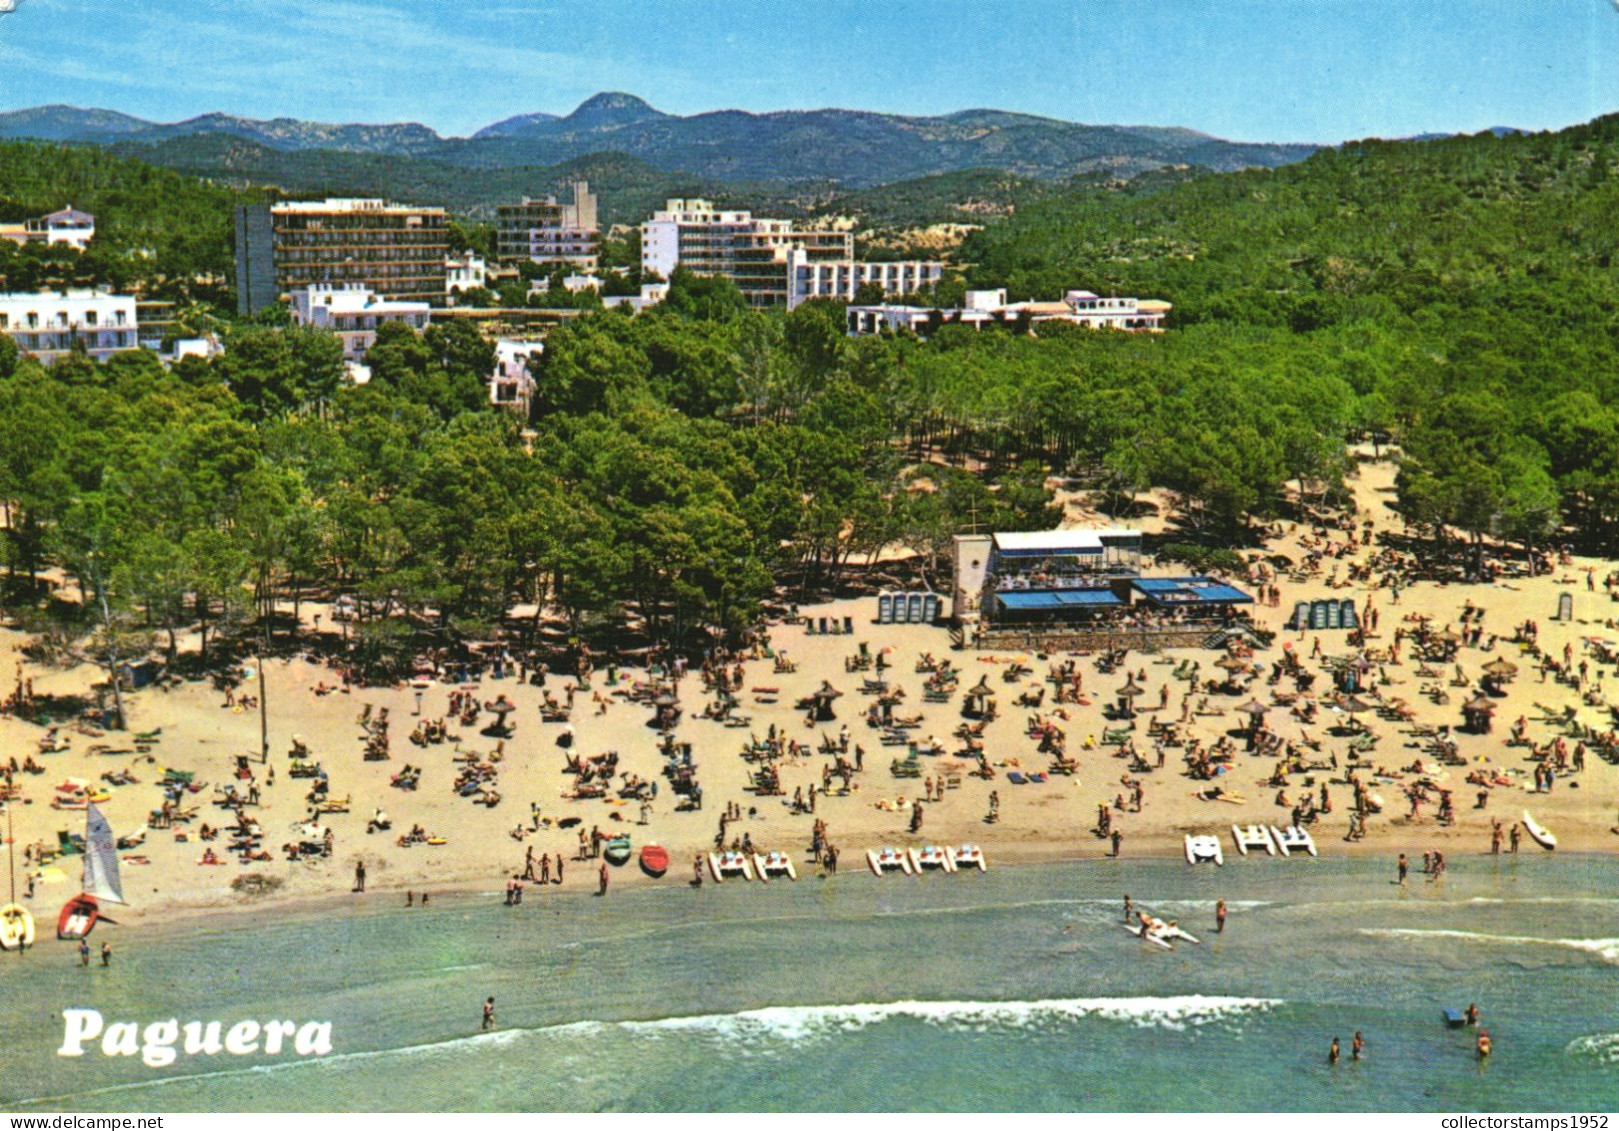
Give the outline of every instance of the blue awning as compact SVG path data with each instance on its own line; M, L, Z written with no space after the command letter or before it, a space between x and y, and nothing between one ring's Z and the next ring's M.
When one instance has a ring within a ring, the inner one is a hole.
M1253 598L1242 590L1210 578L1196 576L1176 578L1133 578L1130 584L1147 599L1156 603L1171 605L1253 603Z
M1072 589L1068 590L1040 590L1016 591L997 594L997 599L1003 609L1024 611L1053 610L1065 608L1088 607L1092 608L1123 605L1121 599L1109 590L1093 589L1083 590Z

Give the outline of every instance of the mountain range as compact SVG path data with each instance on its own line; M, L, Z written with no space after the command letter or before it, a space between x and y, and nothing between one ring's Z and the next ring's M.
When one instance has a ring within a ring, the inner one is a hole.
M1089 125L1006 111L977 109L926 118L837 109L759 113L725 110L682 116L663 113L634 95L608 92L592 96L566 116L532 112L496 122L465 138L445 137L420 123L330 124L286 118L259 120L215 112L175 123L158 123L107 110L53 105L0 113L0 137L116 146L167 165L165 146L202 137L228 137L283 153L325 152L424 159L443 166L482 170L554 165L593 154L619 153L662 171L715 181L831 181L852 189L971 169L998 169L1024 177L1059 179L1103 169L1123 176L1168 165L1193 165L1221 171L1256 166L1273 167L1304 159L1315 146L1234 142L1182 128ZM193 144L188 150L194 166L200 151Z

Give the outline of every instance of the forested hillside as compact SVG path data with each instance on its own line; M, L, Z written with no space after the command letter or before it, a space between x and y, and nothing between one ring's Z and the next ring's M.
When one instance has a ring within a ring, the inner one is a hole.
M23 592L43 565L100 571L125 624L150 629L241 620L245 584L265 608L313 583L362 595L362 662L386 669L403 661L417 630L476 638L516 600L547 592L580 630L628 625L684 647L745 623L774 595L826 591L867 555L902 546L936 579L952 534L966 528L1047 528L1059 519L1046 484L1051 473L1077 475L1118 512L1148 486L1171 491L1181 539L1221 548L1251 544L1251 521L1287 512L1291 484L1314 496L1337 491L1348 465L1343 441L1358 430L1389 432L1405 451L1397 498L1418 531L1455 543L1455 530L1537 546L1574 535L1614 550L1619 521L1619 382L1613 245L1619 238L1619 190L1610 174L1619 122L1605 120L1555 135L1350 145L1280 172L1212 175L1181 171L1130 182L1088 182L1026 207L967 241L973 281L1051 297L1072 286L1166 298L1176 303L1173 329L1159 336L1011 324L982 332L944 323L928 338L847 338L840 304L809 302L790 314L749 310L732 284L675 273L667 303L640 318L609 309L551 331L539 368L528 453L519 421L484 400L493 349L467 324L384 329L367 357L372 383L346 388L335 338L260 326L236 328L222 357L163 370L146 354L99 366L71 357L48 372L0 344L0 495L12 505L4 555ZM30 159L65 163L5 192L17 206L60 192L157 237L213 204L225 239L230 193L96 155L36 149Z
M1143 197L1128 193L1088 194L1038 204L971 238L961 251L979 282L1006 284L1018 295L1052 295L1069 286L1170 299L1175 337L1226 340L1258 334L1306 351L1317 373L1342 379L1355 393L1358 420L1369 426L1402 428L1412 457L1402 478L1402 502L1414 519L1537 539L1553 535L1559 510L1590 535L1605 534L1619 513L1619 377L1615 368L1619 282L1612 263L1619 234L1619 184L1614 177L1619 117L1551 134L1353 143L1284 169L1206 177ZM1282 370L1285 354L1255 360L1257 381Z
M0 220L23 220L73 204L97 217L97 237L83 258L63 249L18 248L0 241L0 272L6 287L29 289L61 274L82 282L106 282L125 288L142 281L155 291L186 290L196 275L214 275L226 286L234 280L232 205L263 194L236 191L189 176L90 148L27 142L0 142Z

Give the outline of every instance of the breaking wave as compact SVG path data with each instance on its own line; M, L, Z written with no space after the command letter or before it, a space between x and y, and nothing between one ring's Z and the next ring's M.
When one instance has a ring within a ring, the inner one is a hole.
M1430 939L1450 939L1502 945L1532 945L1551 946L1594 954L1611 964L1619 965L1619 938L1572 939L1531 936L1500 935L1449 929L1363 928L1361 934L1376 937Z

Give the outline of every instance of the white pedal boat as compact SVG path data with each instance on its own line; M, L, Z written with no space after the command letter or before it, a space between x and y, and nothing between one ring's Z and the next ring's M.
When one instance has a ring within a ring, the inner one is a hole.
M1526 809L1522 817L1522 822L1529 837L1546 850L1555 850L1558 841L1555 835L1535 821Z
M952 870L958 870L964 868L975 868L981 872L987 871L987 862L982 851L979 846L971 844L965 844L957 846L951 846L946 849L953 866Z
M1172 922L1147 916L1139 924L1123 924L1125 930L1148 942L1167 950L1174 950L1173 942L1179 940L1199 944L1200 940Z
M1121 924L1124 930L1146 942L1151 943L1163 949L1173 951L1174 945L1154 932L1146 931L1139 925Z
M926 871L938 871L953 873L957 871L956 865L949 852L941 846L931 845L920 848L911 848L909 852L914 870L919 873Z
M1278 827L1272 826L1271 831L1278 850L1282 856L1287 857L1294 853L1306 852L1313 857L1318 855L1313 839L1306 830L1298 826Z
M908 875L914 874L912 863L909 853L892 847L886 847L879 849L872 849L867 851L868 865L875 875L882 876L893 871L902 871Z
M1276 846L1267 827L1263 825L1253 824L1245 827L1233 824L1231 828L1236 847L1243 856L1249 855L1250 849L1262 849L1271 856L1276 855Z
M1184 838L1185 855L1188 863L1194 865L1201 863L1212 863L1216 865L1223 865L1223 850L1217 837L1212 835L1197 835L1187 834Z
M771 852L767 854L754 854L753 861L756 874L763 881L781 877L796 881L797 877L795 866L788 854L781 852Z
M747 855L740 852L727 851L723 853L708 853L708 859L711 876L716 883L721 883L728 877L739 877L751 881L754 877L753 866Z

